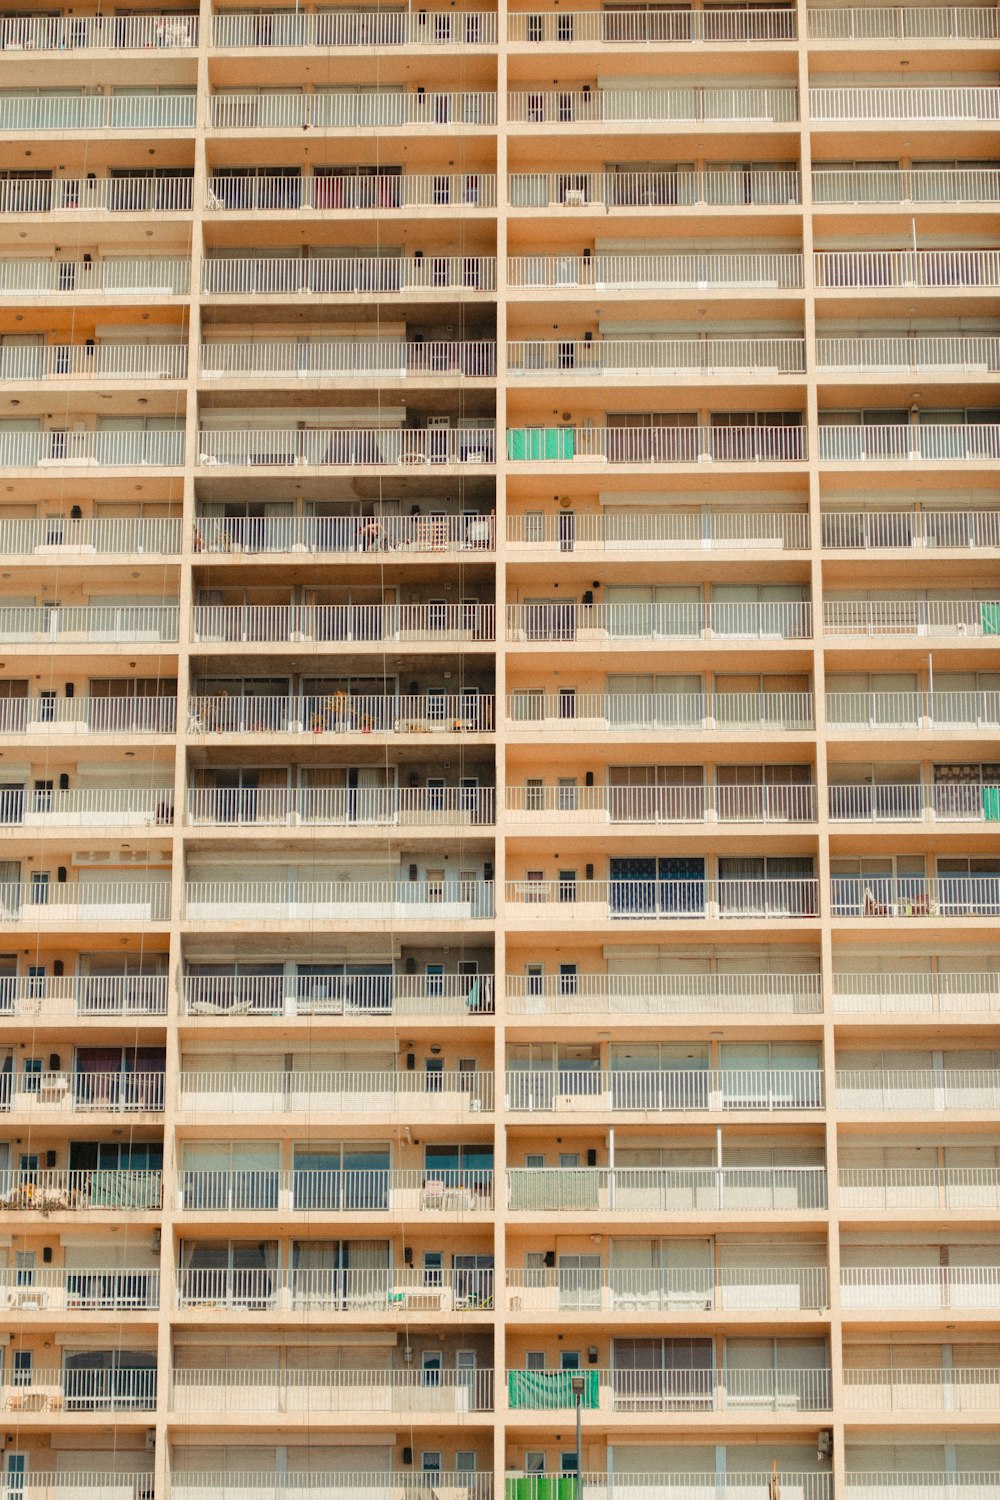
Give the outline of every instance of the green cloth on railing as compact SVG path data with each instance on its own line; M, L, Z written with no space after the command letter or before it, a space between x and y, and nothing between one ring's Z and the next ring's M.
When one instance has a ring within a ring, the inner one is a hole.
M983 786L983 808L985 821L1000 821L1000 786Z
M134 1177L119 1170L94 1171L90 1180L90 1206L142 1210L155 1210L160 1208L160 1183L159 1174L136 1172Z
M575 1475L557 1475L536 1474L510 1477L506 1480L506 1500L578 1500L577 1480Z
M514 460L548 460L573 458L575 449L575 433L573 429L528 428L508 430L507 437L508 458Z
M1000 635L1000 603L995 602L981 603L981 627L984 635Z
M584 1409L596 1410L598 1406L599 1381L597 1369L582 1371L560 1370L556 1371L516 1370L508 1371L508 1403L511 1410L541 1410L575 1408L576 1400L572 1388L572 1380L582 1375L584 1382L582 1405Z
M510 1208L536 1211L568 1209L595 1210L599 1208L599 1172L576 1168L539 1171L517 1170L510 1179Z

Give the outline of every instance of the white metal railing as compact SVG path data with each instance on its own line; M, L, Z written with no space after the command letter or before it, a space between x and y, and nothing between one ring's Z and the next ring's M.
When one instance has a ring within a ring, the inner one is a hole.
M958 6L881 6L807 9L809 40L935 40L939 39L976 40L994 39L998 35L996 9L965 4Z
M1000 915L1000 875L955 874L936 877L872 875L868 876L831 876L831 903L833 916L855 918L916 917L952 918L969 917L995 917Z
M584 1379L584 1405L600 1411L655 1414L745 1410L776 1411L821 1411L830 1408L830 1370L814 1368L762 1369L671 1369L649 1370L626 1368L603 1369L588 1367ZM573 1410L576 1403L569 1370L533 1371L514 1369L507 1372L509 1410Z
M763 124L796 122L799 117L799 94L796 88L773 86L730 87L718 85L679 85L626 89L543 90L508 93L508 117L511 124L638 123L670 122L675 123L723 122ZM945 90L944 92L997 95L1000 90Z
M793 8L776 8L750 11L737 9L661 11L617 9L613 11L549 11L542 13L511 12L508 16L508 41L512 43L553 44L593 43L629 45L702 41L715 42L793 41L796 36L796 16Z
M414 46L495 46L497 39L496 12L422 10L418 12L365 9L354 11L345 8L322 12L278 10L246 13L221 11L212 15L212 46L220 48L316 48Z
M806 917L818 915L818 882L809 876L780 879L686 879L661 881L656 879L580 880L552 879L507 881L506 898L518 918L531 915L524 910L530 905L542 908L536 915L552 922L556 907L562 917L579 923L589 920L617 920ZM998 877L994 904L1000 909L1000 881Z
M686 1015L694 1013L723 1014L815 1014L823 1009L819 973L788 974L770 973L717 973L587 974L506 975L505 986L508 1010L513 1015Z
M831 820L880 821L904 820L923 821L928 817L975 822L1000 820L1000 787L988 784L912 783L871 783L831 785L828 789L828 813Z
M826 634L855 636L888 635L942 635L958 637L989 636L1000 632L1000 601L925 599L900 598L892 600L849 601L845 600L825 600L823 608L823 627Z
M405 641L433 644L444 641L493 641L495 634L495 612L493 604L413 604L397 605L194 605L192 613L192 631L198 642L250 642L337 641L366 642Z
M832 1493L831 1474L824 1472L800 1472L768 1467L727 1473L670 1471L664 1472L582 1472L580 1490L591 1500L760 1500L768 1495L768 1485L776 1494L778 1485L783 1500L830 1500ZM524 1500L548 1500L561 1476L558 1472L513 1477L510 1483L518 1485L516 1494ZM918 1500L931 1500L929 1496L920 1495ZM862 1500L857 1495L850 1500ZM932 1500L943 1500L941 1495Z
M853 336L821 337L816 340L816 364L818 369L831 372L854 373L888 370L942 369L980 374L1000 372L1000 338L986 335L909 335L904 333L890 336Z
M192 48L198 45L198 16L191 14L153 14L25 16L6 18L0 22L0 49L11 51L43 50L60 52L84 49L133 50Z
M837 1106L843 1109L913 1110L923 1111L996 1109L1000 1096L1000 1072L986 1067L978 1069L944 1067L940 1069L838 1069L836 1074Z
M929 86L902 86L856 87L852 86L812 87L809 91L810 112L813 123L836 123L860 120L878 122L902 120L918 122L923 125L939 120L995 121L1000 119L1000 88L942 85Z
M55 1211L112 1210L158 1211L161 1205L161 1175L159 1171L120 1169L84 1171L13 1169L0 1169L0 1207L12 1211L34 1211L43 1216Z
M251 1311L278 1309L409 1313L493 1308L494 1276L492 1268L446 1270L433 1274L398 1267L354 1269L330 1265L326 1267L274 1269L179 1266L176 1273L176 1304L182 1308L220 1307Z
M96 177L90 178L62 178L17 179L0 182L0 214L17 214L47 212L73 212L86 213L104 211L120 213L161 212L190 212L192 207L192 178L183 176L154 178Z
M496 291L496 257L433 255L405 257L373 254L365 256L333 256L308 259L299 255L261 259L243 257L207 256L203 263L203 292L216 295L296 294L317 292L334 294L469 290Z
M41 131L80 132L102 129L134 130L149 129L178 131L194 129L196 110L196 93L191 90L177 93L73 93L37 96L0 91L0 129L15 134Z
M840 1295L842 1308L885 1311L901 1308L928 1309L987 1309L1000 1307L1000 1265L966 1266L960 1264L944 1266L900 1265L841 1267Z
M176 726L176 699L171 697L84 697L78 698L26 698L0 700L0 734L20 734L41 735L75 731L97 734L174 734Z
M329 1500L357 1500L358 1495L376 1500L437 1500L443 1491L466 1500L494 1500L493 1473L481 1471L364 1470L352 1471L342 1469L334 1471L175 1471L171 1478L171 1493L178 1500L227 1500L235 1488L246 1500Z
M821 291L850 289L879 290L890 288L967 288L1000 285L1000 250L975 249L897 250L823 250L813 253L816 287Z
M496 206L496 174L480 172L423 174L406 172L396 175L353 176L340 174L332 167L329 172L295 177L265 173L208 177L205 206L210 210L236 212L312 209L353 211L419 207L450 207L491 208ZM383 13L387 18L397 13Z
M330 92L301 93L264 90L210 95L210 127L221 130L312 129L382 129L423 126L496 125L496 94L491 92L453 93L419 89L414 91Z
M576 823L651 823L723 821L769 822L776 821L809 821L816 817L815 788L811 785L659 785L645 786L605 785L583 786L524 784L506 787L506 816L519 822L567 815Z
M189 881L186 886L187 919L217 921L257 919L262 920L423 920L453 921L490 918L494 915L493 882L449 878L444 881L298 881L256 880L232 881Z
M360 734L379 733L414 734L457 732L492 732L494 725L494 696L479 693L468 696L451 694L359 695L337 693L280 697L193 696L189 701L188 733L263 733Z
M488 1368L427 1370L406 1368L386 1369L243 1369L173 1369L169 1404L177 1414L214 1412L319 1413L427 1412L445 1414L493 1411L493 1370Z
M669 253L624 254L613 253L513 256L508 259L508 285L520 289L550 289L562 287L591 287L611 290L644 287L655 289L798 289L803 285L803 257L798 253L685 251Z
M1000 691L936 691L932 694L920 692L894 693L877 691L831 692L827 694L826 714L828 726L832 728L872 728L876 726L919 729L937 726L993 729L1000 726Z
M758 373L787 374L805 371L805 340L797 338L662 338L624 340L607 338L597 341L559 340L538 340L510 342L507 347L507 368L510 375L556 374L561 378L619 376L649 372L682 375L754 374ZM974 342L991 343L989 339ZM1000 350L1000 339L994 341Z
M204 466L306 466L369 467L459 463L489 464L495 462L495 433L493 428L354 428L272 429L261 427L245 430L202 430L198 433L199 463Z
M160 1112L164 1107L163 1074L148 1072L71 1072L52 1071L39 1074L4 1074L0 1080L0 1105L15 1112L65 1110L75 1112L101 1111L115 1113Z
M834 971L832 978L833 1007L836 1012L869 1014L922 1013L955 1013L1000 1010L1000 973L984 972L957 973L948 971L897 973Z
M380 1069L361 1071L182 1071L179 1078L179 1108L183 1111L278 1113L315 1110L350 1113L395 1112L402 1107L435 1110L491 1111L494 1107L493 1072L458 1072L426 1073Z
M187 819L190 824L309 826L409 825L414 826L487 825L495 821L495 795L493 787L446 786L441 788L393 786L368 788L300 787L279 788L236 788L214 787L188 788ZM0 822L3 821L4 793L0 790Z
M941 1412L954 1412L996 1410L1000 1403L1000 1368L960 1366L956 1368L848 1368L843 1371L844 1404L851 1410L878 1410L892 1412L919 1410Z
M113 430L79 431L61 429L21 432L0 430L0 464L9 468L43 467L58 464L70 466L126 467L143 466L178 467L183 461L185 431L180 428L163 430Z
M541 1269L507 1268L507 1312L554 1311L733 1311L824 1310L829 1304L828 1275L826 1266L804 1267L692 1268L558 1267Z
M197 515L194 524L193 547L196 552L317 552L354 554L410 551L432 553L492 550L495 545L495 515L466 511L459 515L430 511L421 515L315 516L310 515L223 517Z
M748 169L722 164L703 169L689 168L611 172L590 170L509 174L508 181L508 203L513 208L585 207L596 206L603 209L693 206L775 206L801 203L800 172L790 168ZM643 12L644 17L674 21L714 15L706 11L683 12ZM617 13L591 12L597 20L617 19ZM566 18L561 12L550 12L547 18L559 23ZM521 19L520 13L510 13L509 21ZM744 12L748 19L760 13Z
M134 517L80 518L62 515L33 519L0 520L0 553L9 557L42 553L46 555L57 554L64 549L73 554L178 554L181 549L181 523L179 518Z
M173 789L171 785L139 787L77 787L66 789L33 790L29 788L0 789L0 826L44 827L59 824L71 827L147 826L170 827L173 823Z
M814 726L812 693L764 693L665 694L641 693L576 694L571 700L557 694L517 693L508 696L506 709L509 731L554 730L561 734L572 734L575 728L586 732L595 727L611 731L644 731L668 728L712 731L717 729L778 730L803 730Z
M823 1073L818 1069L790 1069L786 1071L760 1069L592 1070L550 1070L507 1071L505 1082L506 1108L511 1111L605 1113L617 1111L682 1112L720 1110L811 1110L823 1108Z
M967 510L826 511L821 516L822 544L825 549L857 550L919 548L938 550L1000 548L1000 509Z
M66 643L163 641L174 642L178 640L178 608L173 605L93 605L72 606L0 606L0 640L11 643L58 641Z
M77 921L98 922L110 920L133 921L164 920L169 916L170 884L135 881L103 881L90 884L0 882L0 922L23 922L33 926L48 920L58 923Z
M1000 458L1000 423L966 423L833 426L820 423L819 430L819 458L821 462L994 461Z
M899 1209L1000 1209L1000 1168L861 1168L841 1167L839 1173L839 1200L843 1208L868 1210Z
M721 424L703 427L693 423L686 426L547 428L513 428L507 430L507 457L513 462L558 463L565 465L577 461L632 465L715 461L743 463L772 462L801 462L807 455L806 429L801 426L779 425L744 426ZM987 430L1000 434L1000 426ZM926 429L940 432L946 429Z
M9 1413L112 1411L151 1411L156 1407L157 1371L155 1367L133 1367L123 1364L117 1368L32 1368L24 1382L20 1382L16 1371L7 1372L0 1387L0 1409Z
M815 166L812 173L813 201L820 204L917 203L966 203L994 202L1000 200L1000 169L983 166L963 168L832 168Z
M494 342L482 341L412 343L393 339L342 338L304 341L267 339L236 342L208 342L201 345L201 371L204 376L294 375L298 377L372 375L401 378L439 376L493 377L496 373L496 347Z
M493 1210L493 1173L491 1169L431 1168L425 1169L282 1169L211 1170L189 1169L182 1166L177 1173L177 1209L186 1212L330 1211L386 1213L392 1211L451 1213Z
M127 1016L131 1017L160 1016L166 1014L168 982L166 974L142 975L6 976L0 978L0 1015L39 1016L49 1019L77 1017Z
M27 381L81 377L97 379L183 379L187 372L187 348L180 343L159 345L99 344L53 344L37 346L6 346L0 349L0 381Z
M159 1307L159 1270L144 1268L119 1268L72 1270L42 1266L26 1270L0 1268L0 1304L19 1314L32 1312L153 1310Z
M826 1202L826 1171L821 1167L741 1168L698 1167L542 1168L508 1168L508 1209L532 1213L555 1211L664 1212L707 1210L726 1212L824 1209Z
M753 639L808 639L812 631L812 610L808 601L793 600L756 602L715 601L585 604L512 604L507 606L507 640L520 643L613 640L705 639L711 637L733 637Z
M494 1012L494 976L490 974L433 976L397 974L348 975L332 971L328 974L252 975L238 974L184 975L181 986L183 1014L190 1016L209 1015L297 1016L314 1015L441 1017L488 1015Z
M774 550L805 550L809 544L809 518L805 512L752 510L731 511L671 509L631 511L614 507L595 513L555 513L507 514L507 542L514 546L554 548L562 553L591 548L626 551L638 548L680 547L707 550L734 548L744 551L747 547ZM1000 546L1000 511L985 513L996 516L998 540Z
M119 257L92 261L54 260L45 258L5 259L0 265L0 294L85 294L114 293L124 295L168 295L187 294L190 286L190 260L186 257Z
M858 1470L845 1474L845 1500L899 1500L905 1495L908 1500L971 1500L991 1500L1000 1486L1000 1470L952 1470L935 1472L923 1469L916 1471L895 1470L886 1472Z
M0 1481L0 1495L5 1500L16 1500L20 1496L27 1500L154 1500L153 1468L143 1471L134 1471L123 1467L108 1471L96 1470L41 1470L34 1468L24 1475L4 1476Z

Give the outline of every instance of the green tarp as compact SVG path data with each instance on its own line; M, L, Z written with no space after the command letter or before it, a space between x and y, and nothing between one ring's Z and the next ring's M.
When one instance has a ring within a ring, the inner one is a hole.
M981 603L981 627L984 635L1000 635L1000 603L996 602Z
M508 430L507 437L508 458L514 460L548 460L569 459L574 456L575 444L575 434L573 429L530 428Z
M577 1500L577 1481L575 1476L535 1474L523 1476L511 1477L506 1480L506 1500Z
M984 786L983 791L983 805L984 817L986 821L1000 821L1000 786Z
M570 1371L513 1370L508 1372L508 1403L511 1410L537 1410L575 1408L576 1400L572 1388L573 1378L582 1375L584 1382L582 1405L584 1409L596 1410L598 1406L599 1380L598 1370Z

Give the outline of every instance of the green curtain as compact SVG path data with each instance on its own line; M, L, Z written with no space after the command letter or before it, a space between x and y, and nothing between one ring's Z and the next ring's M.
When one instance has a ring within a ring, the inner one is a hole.
M1000 786L983 786L983 805L984 817L986 821L1000 821Z
M984 635L1000 635L1000 602L981 603L981 627Z
M561 1370L557 1371L515 1370L508 1372L508 1403L511 1410L538 1410L575 1408L575 1401L572 1386L573 1377L582 1374L584 1381L582 1407L588 1410L597 1410L599 1395L599 1378L597 1370L590 1369L583 1371Z
M507 437L508 458L515 460L556 460L573 458L575 450L575 431L571 428L529 428L508 430Z
M535 1474L508 1478L506 1482L506 1500L577 1500L577 1481L575 1475Z

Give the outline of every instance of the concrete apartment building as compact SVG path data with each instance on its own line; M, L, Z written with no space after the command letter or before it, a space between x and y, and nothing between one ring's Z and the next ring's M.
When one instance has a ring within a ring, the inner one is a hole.
M583 1500L991 1500L1000 1495L1000 501L1000 143L1000 35L993 7L694 3L482 9L320 4L120 9L25 0L0 18L0 1014L0 1427L3 1500L577 1500L576 1409L580 1405Z

